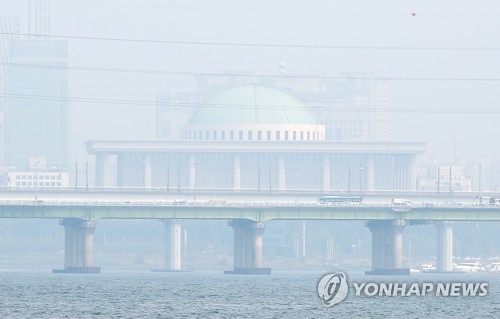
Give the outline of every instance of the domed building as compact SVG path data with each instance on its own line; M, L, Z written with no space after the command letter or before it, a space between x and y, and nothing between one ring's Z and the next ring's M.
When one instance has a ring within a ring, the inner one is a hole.
M315 193L378 190L413 190L416 186L416 154L425 152L425 143L379 142L344 142L325 140L325 129L323 125L317 125L307 108L297 99L279 89L256 84L248 84L226 89L198 107L184 127L181 138L176 140L118 141L88 141L87 146L88 154L96 156L96 185L101 186L164 188L168 191L222 190L279 192L308 191Z
M194 113L185 129L184 137L189 140L229 140L262 141L313 141L324 140L325 129L323 125L317 125L308 110L300 101L280 90L260 85L253 84L236 87L225 91L212 98L207 104L202 106Z

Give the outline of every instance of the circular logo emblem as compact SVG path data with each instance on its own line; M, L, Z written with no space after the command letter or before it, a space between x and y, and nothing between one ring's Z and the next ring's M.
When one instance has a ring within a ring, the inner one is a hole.
M331 307L343 301L347 297L348 291L348 287L347 278L345 274L341 272L337 272L339 273L327 274L320 279L317 286L317 291L322 303L326 307Z

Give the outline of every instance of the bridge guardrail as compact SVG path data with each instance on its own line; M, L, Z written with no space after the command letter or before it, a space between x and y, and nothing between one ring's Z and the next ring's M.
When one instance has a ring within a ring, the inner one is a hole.
M457 202L431 203L419 203L409 207L393 206L389 203L348 203L350 202L321 204L315 201L228 201L210 202L209 200L185 201L159 199L151 200L140 200L118 199L111 200L85 199L69 199L39 198L35 200L34 198L0 198L0 205L3 206L98 206L136 206L169 207L173 206L180 207L252 207L256 208L263 207L306 207L329 208L338 207L345 208L349 207L376 208L388 208L409 210L413 209L460 208L498 208L500 205L494 205L474 203L468 205Z

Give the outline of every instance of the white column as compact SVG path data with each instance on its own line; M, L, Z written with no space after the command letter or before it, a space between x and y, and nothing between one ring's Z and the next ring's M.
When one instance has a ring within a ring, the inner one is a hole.
M151 154L145 154L144 157L144 187L147 188L151 188L152 186L152 161Z
M453 265L453 222L449 221L443 221L437 223L438 235L438 251L436 265L436 270L443 272L452 271Z
M402 233L404 228L404 224L399 224L398 221L394 221L394 223L391 228L390 233L392 237L392 258L391 263L388 268L399 269L403 268L403 237Z
M402 170L402 179L403 177L402 186L402 190L409 190L409 184L410 172L408 160L406 156L402 156L401 161L402 159L402 166L401 164Z
M166 237L165 244L164 258L165 268L168 270L181 270L181 226L178 220L164 220Z
M323 190L324 192L328 192L330 189L330 159L329 155L324 155L323 158Z
M396 189L394 190L400 191L404 189L403 185L403 181L402 162L401 157L397 155L395 155L395 169L396 185Z
M262 256L263 247L262 240L263 242L264 223L256 223L251 226L250 232L249 230L248 236L252 243L252 255L249 261L249 268L262 268L263 261Z
M417 170L416 159L416 155L412 155L409 160L410 178L410 186L409 190L416 190L417 184Z
M278 158L278 190L283 191L285 190L286 186L286 175L285 158L283 154L280 154Z
M96 180L95 182L97 187L109 187L111 186L109 161L109 156L110 155L101 153L96 155Z
M374 157L372 156L368 156L367 161L367 191L371 191L375 190L375 176L374 161Z
M95 222L85 222L81 224L80 229L82 233L82 257L83 261L81 267L93 267L93 235L95 228Z
M234 154L233 159L233 189L236 190L240 190L241 188L241 162L240 155L238 154Z
M195 188L196 178L196 164L197 166L196 157L193 155L191 155L189 161L189 185L190 189L194 189Z

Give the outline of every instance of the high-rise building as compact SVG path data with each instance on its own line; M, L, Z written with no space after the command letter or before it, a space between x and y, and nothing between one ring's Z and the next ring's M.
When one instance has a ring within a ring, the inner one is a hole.
M318 82L307 90L296 90L295 94L302 100L310 106L312 114L320 124L325 126L327 140L344 141L383 141L388 139L388 131L387 127L388 121L388 85L383 81L373 79L368 75L352 73L344 73L344 79L315 80Z
M2 30L12 33L7 37L2 37L5 47L1 50L0 57L4 63L0 77L0 88L3 95L3 106L4 130L3 134L4 148L2 152L3 164L7 166L14 166L20 169L29 169L29 160L33 158L42 158L46 161L48 169L64 170L68 165L69 127L68 129L69 110L67 69L68 51L67 42L45 38L38 36L49 34L50 28L50 8L49 1L43 0L25 0L19 2L9 17L5 16L0 17Z
M20 21L19 25L21 34L38 35L46 35L50 33L50 2L46 0L22 0L19 4L19 13Z
M5 139L6 153L5 161L7 165L23 168L27 166L29 159L34 157L45 158L48 167L56 167L62 169L68 166L68 126L69 112L67 72L65 68L67 64L67 42L39 39L12 39L10 61L14 65L8 68L8 94L5 120L6 130ZM25 65L47 65L55 67L34 67Z
M8 83L7 74L11 40L14 33L18 32L19 20L18 11L19 13L18 3L14 1L0 0L0 59L0 167L4 165L5 150L4 146L5 122L5 111L7 103L7 89Z

